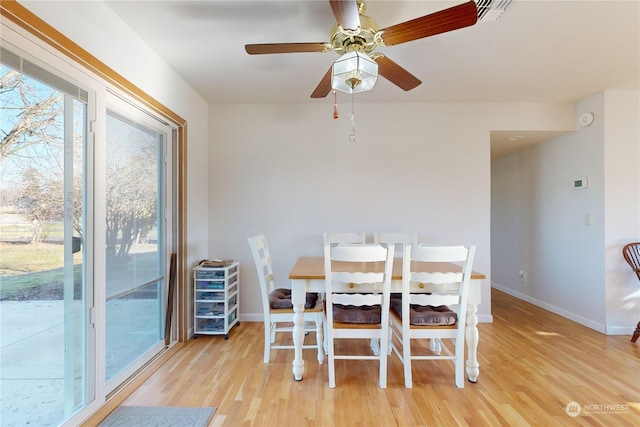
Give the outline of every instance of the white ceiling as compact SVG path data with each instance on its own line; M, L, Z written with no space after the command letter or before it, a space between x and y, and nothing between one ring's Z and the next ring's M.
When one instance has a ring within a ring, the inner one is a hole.
M480 20L474 26L394 46L378 49L424 82L412 91L405 92L381 77L372 91L357 95L357 102L559 102L574 102L606 89L640 89L640 0L604 1L582 0L559 1L545 0L514 0L499 20ZM311 99L310 95L337 56L334 52L249 55L244 51L244 44L292 42L328 42L334 20L328 1L225 1L215 0L187 1L122 1L106 1L110 7L209 103L333 103L333 98ZM394 1L368 0L366 13L383 28L459 4L465 1ZM508 133L495 132L491 135L493 156L508 154ZM517 148L556 136L542 132L518 132L524 137L510 147Z

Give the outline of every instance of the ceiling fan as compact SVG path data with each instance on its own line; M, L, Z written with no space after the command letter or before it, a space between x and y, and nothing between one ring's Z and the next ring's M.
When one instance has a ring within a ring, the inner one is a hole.
M477 22L477 6L473 0L459 5L385 28L379 29L377 22L364 14L366 6L363 0L329 0L336 23L332 28L329 42L246 44L245 51L250 55L261 54L320 52L333 51L341 55L353 52L364 52L377 64L379 74L405 91L411 90L421 84L420 80L405 69L381 53L371 53L379 46L391 46L459 29L473 25ZM312 98L325 98L332 90L332 68L329 69L311 95Z

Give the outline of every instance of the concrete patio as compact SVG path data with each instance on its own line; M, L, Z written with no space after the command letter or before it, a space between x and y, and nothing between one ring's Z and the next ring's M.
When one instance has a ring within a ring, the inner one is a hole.
M64 418L65 391L64 376L65 369L64 352L64 302L60 300L40 300L36 301L0 301L0 427L57 426ZM115 300L110 302L108 307L109 317L118 320L107 324L117 325L109 330L107 368L108 375L117 373L118 368L146 350L153 334L141 332L149 329L149 321L157 314L155 300ZM131 319L133 312L135 317L132 323L121 319ZM76 380L83 381L79 373Z

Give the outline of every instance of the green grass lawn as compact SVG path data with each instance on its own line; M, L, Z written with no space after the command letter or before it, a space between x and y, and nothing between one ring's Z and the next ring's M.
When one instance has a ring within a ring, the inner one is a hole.
M12 299L19 300L61 299L64 293L64 246L60 244L44 243L14 243L0 242L0 300ZM111 262L107 276L108 288L117 293L130 287L135 287L138 283L132 280L134 271L136 280L141 281L158 277L158 267L157 244L138 244L133 248L131 253L123 258ZM83 262L82 251L74 254L74 294L77 298L83 291Z
M30 244L16 243L0 243L0 298L4 299L13 297L18 294L25 295L36 293L42 290L49 290L62 287L64 278L63 265L64 260L63 245L43 243ZM74 274L76 283L82 280L82 273L81 269L82 253L75 253L74 259L75 270Z
M62 267L64 259L63 245L40 243L33 244L27 243L0 243L0 277L8 276L54 269Z

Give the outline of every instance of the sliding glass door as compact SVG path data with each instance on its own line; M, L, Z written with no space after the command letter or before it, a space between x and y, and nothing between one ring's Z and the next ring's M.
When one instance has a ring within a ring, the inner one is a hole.
M165 334L168 279L175 232L174 209L174 164L175 129L132 100L94 80L67 68L69 76L58 72L3 42L0 73L0 424L4 426L39 426L74 425L172 342Z
M106 122L106 219L106 379L109 390L145 363L164 346L164 327L167 277L170 241L165 232L167 217L166 200L168 184L165 163L170 154L170 128L116 97L110 96Z

